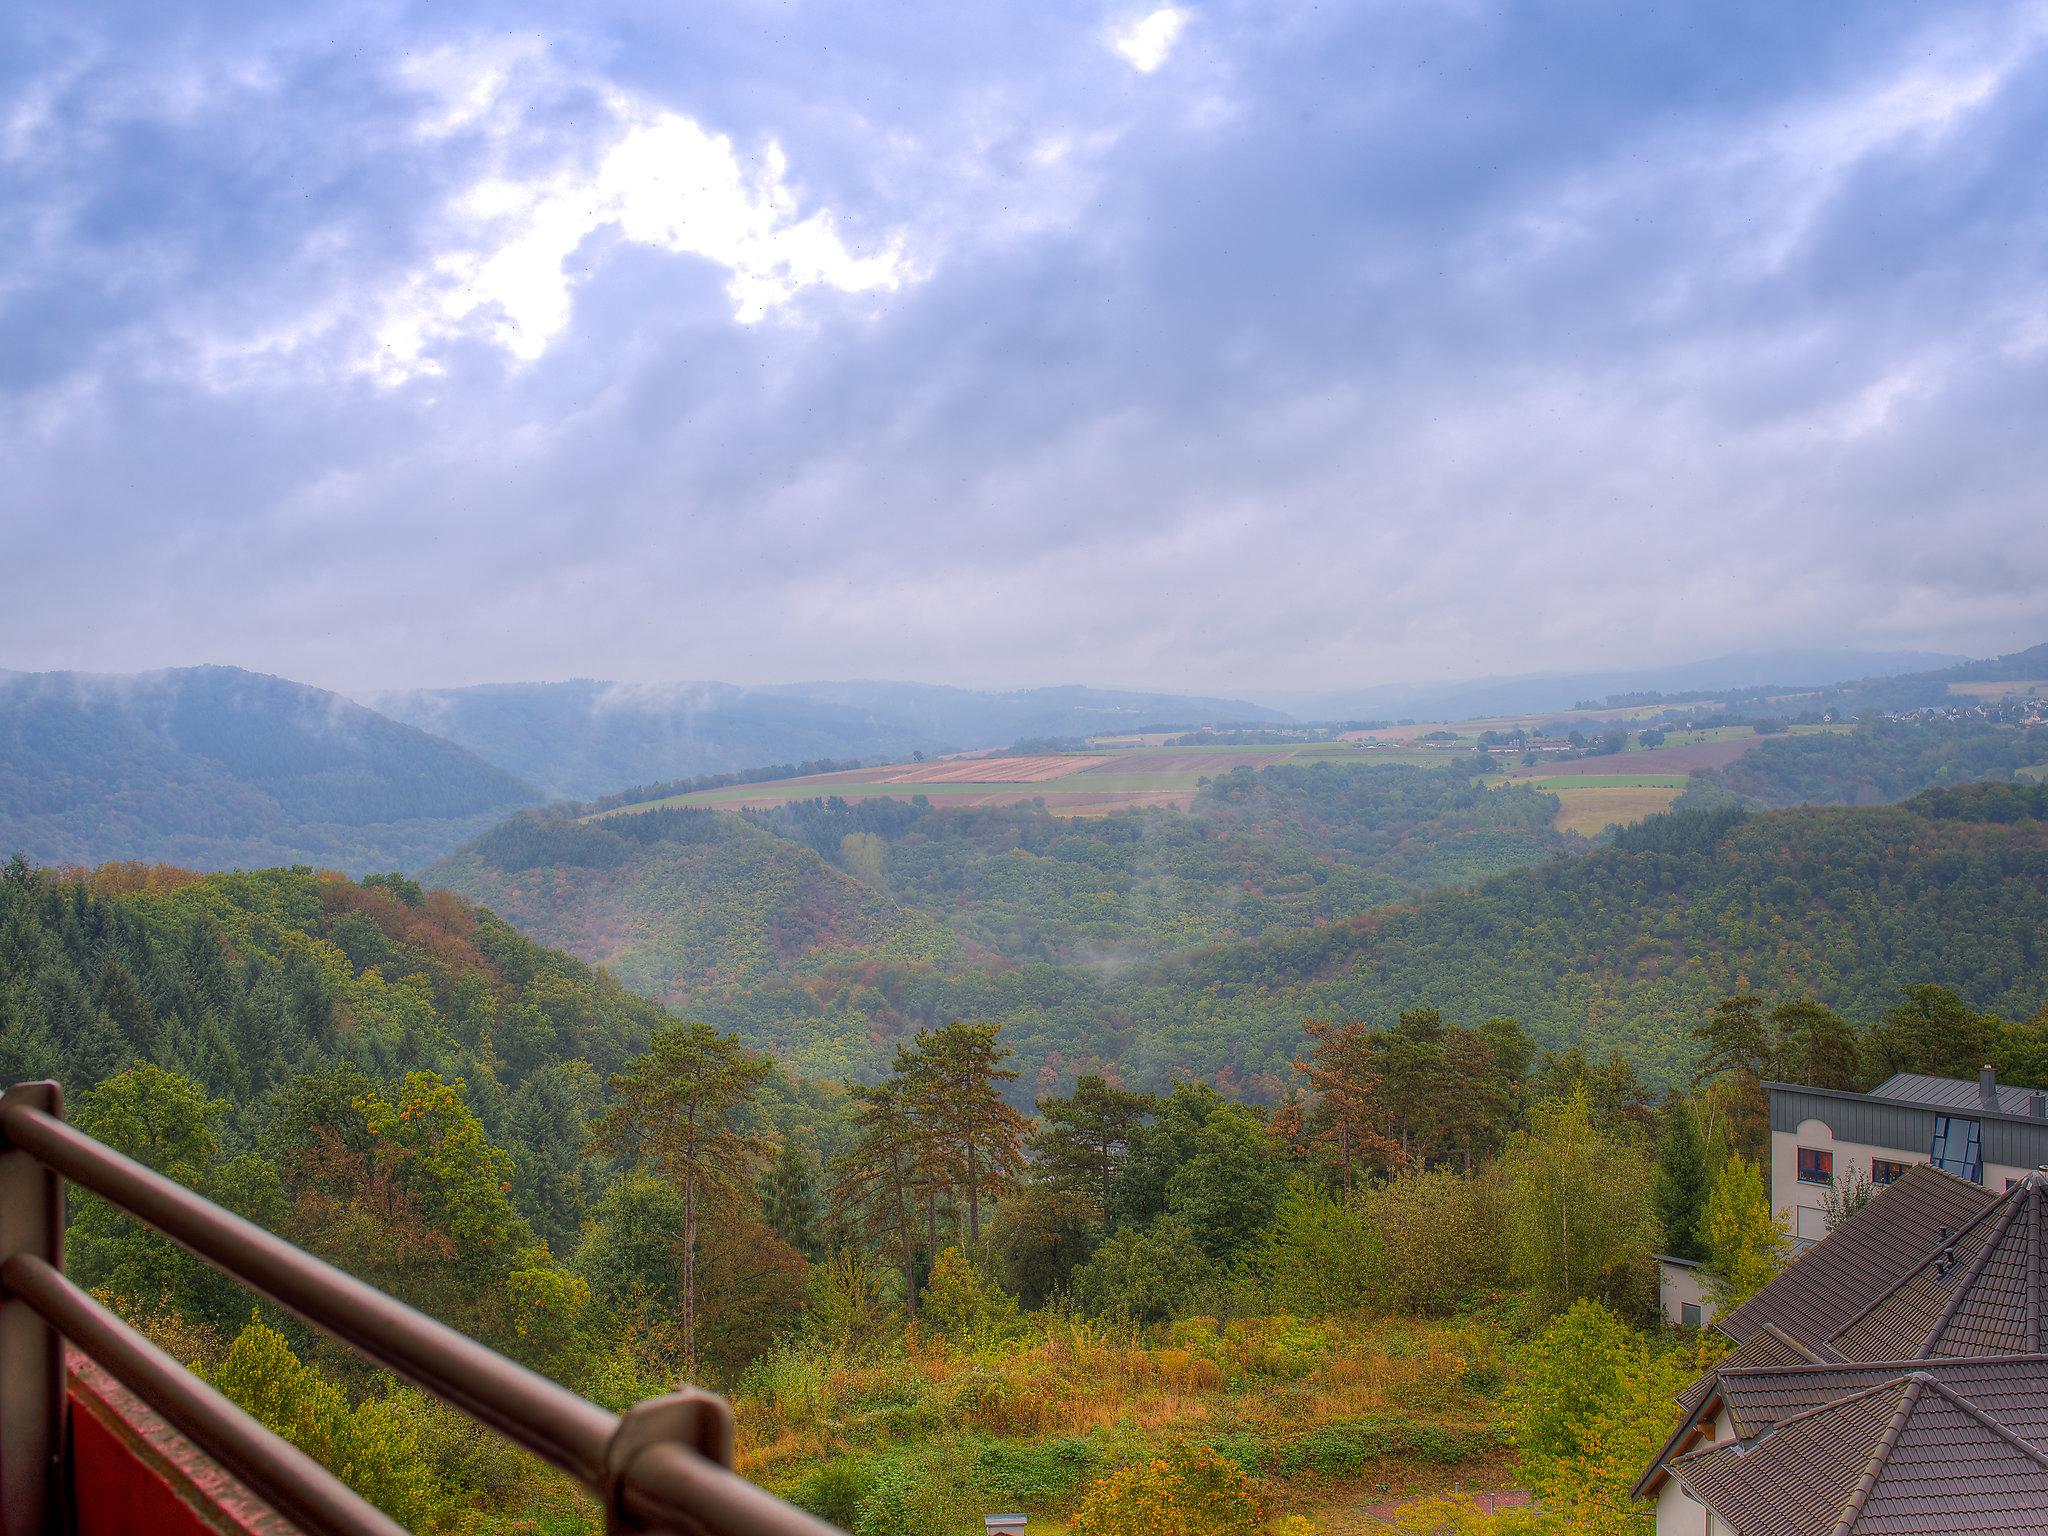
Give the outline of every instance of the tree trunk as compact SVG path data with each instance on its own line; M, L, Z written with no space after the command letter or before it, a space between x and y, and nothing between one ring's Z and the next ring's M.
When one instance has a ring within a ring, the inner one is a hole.
M965 1149L965 1163L968 1204L970 1244L978 1244L979 1231L978 1175L976 1169L973 1146L970 1142Z
M698 1240L697 1182L694 1174L684 1180L684 1214L685 1238L682 1267L683 1312L682 1321L685 1350L686 1374L693 1383L697 1376L698 1356L697 1341L695 1268Z

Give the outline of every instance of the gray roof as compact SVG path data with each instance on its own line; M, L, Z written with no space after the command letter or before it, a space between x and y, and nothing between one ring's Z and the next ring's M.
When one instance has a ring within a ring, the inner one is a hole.
M1806 1251L1740 1307L1715 1319L1713 1326L1739 1343L1767 1323L1810 1349L1819 1349L1841 1328L1920 1269L1939 1242L1943 1230L1958 1232L1993 1206L1995 1198L1976 1185L1926 1165L1916 1165L1880 1191L1860 1212ZM1909 1358L1921 1351L1909 1348L1893 1358Z
M1871 1096L1930 1108L1977 1112L1990 1108L1983 1103L1979 1081L1975 1079L1956 1079L1913 1073L1898 1073L1871 1090ZM2031 1103L2035 1090L1998 1084L1995 1088L1996 1113L2031 1119Z
M1686 1490L1738 1530L1760 1536L1918 1536L1931 1532L2048 1532L2048 1454L1928 1372L1912 1372L1786 1419L1752 1441L1727 1441L1679 1456L1670 1465Z

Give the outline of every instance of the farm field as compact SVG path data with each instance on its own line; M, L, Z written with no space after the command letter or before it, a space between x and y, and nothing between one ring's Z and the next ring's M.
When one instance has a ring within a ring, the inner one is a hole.
M971 756L892 765L706 790L618 808L605 815L673 806L764 809L791 802L836 796L847 799L924 797L949 807L996 807L1043 799L1048 808L1067 815L1098 815L1139 805L1188 805L1203 779L1239 768L1322 761L1444 764L1458 759L1458 754L1440 751L1368 751L1343 741L1279 746L1143 747L1032 756Z
M1993 702L2009 696L2028 698L2048 696L2048 679L2004 681L1952 681L1947 684L1948 692L1952 695Z
M1154 738L1134 747L1096 743L1093 751L1011 756L974 754L703 790L607 810L605 816L673 806L760 809L813 799L925 798L946 808L991 808L1040 801L1057 814L1087 818L1143 806L1188 806L1203 780L1241 768L1318 763L1444 767L1468 764L1480 730L1524 728L1528 721L1506 720L1419 725L1386 732L1354 733L1343 740L1279 745L1170 746ZM1662 745L1572 761L1509 762L1490 783L1531 783L1560 797L1559 828L1591 834L1613 821L1629 822L1663 809L1680 793L1689 772L1723 766L1767 740L1744 725L1671 734ZM1454 729L1456 742L1422 746L1421 734Z

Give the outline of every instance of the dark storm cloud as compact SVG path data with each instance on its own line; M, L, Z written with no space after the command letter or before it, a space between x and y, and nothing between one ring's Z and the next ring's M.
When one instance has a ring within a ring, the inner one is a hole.
M115 668L215 658L348 687L587 673L636 679L894 675L995 683L1069 679L1247 689L1618 662L1810 642L2001 650L2041 639L2048 544L2048 287L2039 256L2048 214L2048 6L1499 5L1193 6L1149 73L1115 46L1155 6L849 7L356 8L305 21L286 11L31 10L0 24L0 238L0 463L10 599L0 610L0 665Z

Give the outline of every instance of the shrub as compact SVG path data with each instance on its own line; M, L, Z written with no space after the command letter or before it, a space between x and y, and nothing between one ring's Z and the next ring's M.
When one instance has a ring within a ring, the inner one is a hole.
M834 1458L817 1469L789 1492L791 1501L838 1526L850 1529L859 1517L864 1503L875 1490L876 1472L872 1458L848 1454Z
M1136 1463L1096 1482L1086 1494L1069 1527L1075 1536L1248 1536L1258 1528L1260 1508L1244 1470L1206 1446L1196 1446L1167 1457Z
M1364 1196L1361 1218L1377 1244L1377 1281L1383 1303L1395 1312L1449 1315L1471 1291L1497 1285L1504 1278L1498 1190L1493 1180L1467 1178L1449 1169L1405 1172Z

